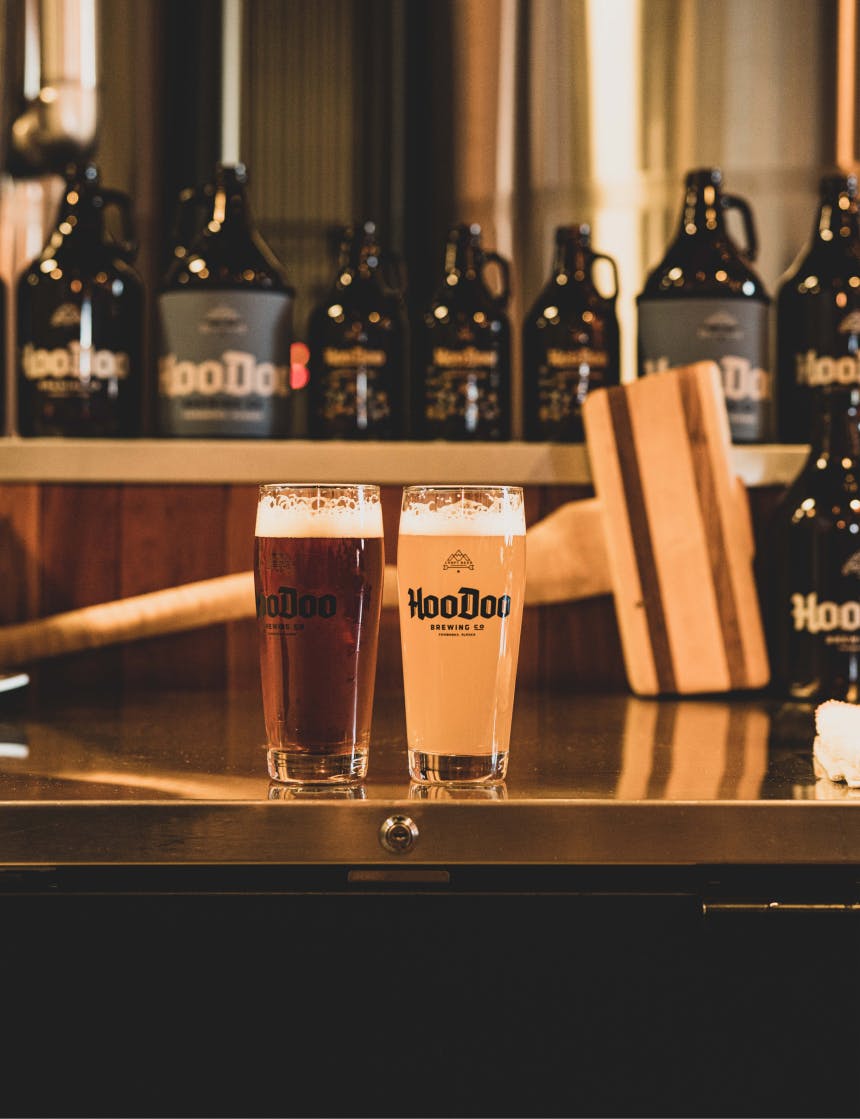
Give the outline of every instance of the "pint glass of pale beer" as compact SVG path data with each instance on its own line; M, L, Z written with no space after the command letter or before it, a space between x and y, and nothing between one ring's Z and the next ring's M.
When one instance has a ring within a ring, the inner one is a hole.
M408 486L403 493L398 542L397 576L410 777L413 781L437 783L498 782L506 775L524 597L526 536L522 488L511 486L457 486Z
M263 704L267 741L268 773L274 780L292 783L348 782L362 780L367 773L384 566L383 530L379 487L365 484L261 484L256 517L254 570Z

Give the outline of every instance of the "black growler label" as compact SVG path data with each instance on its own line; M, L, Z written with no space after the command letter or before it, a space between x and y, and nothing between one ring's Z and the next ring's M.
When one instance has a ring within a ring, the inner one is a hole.
M806 555L798 558L794 565L787 609L791 618L789 645L794 641L807 641L821 650L827 649L834 654L860 654L860 602L858 598L860 571L860 551L856 550L852 538L840 539L842 534L834 534L833 539L821 544L818 554L812 560Z
M782 537L776 542L782 562L787 555L787 569L776 578L773 592L776 611L771 639L774 679L788 693L799 697L851 699L856 702L860 668L860 554L855 533L848 531L856 525L850 516L840 518L846 530L821 531L821 527L799 521L783 546Z
M476 432L480 426L497 424L502 414L500 394L501 382L498 351L483 350L471 345L461 349L434 347L432 354L432 363L426 372L425 389L425 419L430 423L443 423L450 420L461 420L465 432Z
M537 397L537 420L543 424L562 423L578 413L589 391L604 384L609 361L608 353L587 347L580 347L572 349L549 347L537 369L538 380Z
M277 437L291 434L290 356L292 300L288 293L256 291L178 291L163 293L159 299L161 342L158 369L158 412L160 433L181 436Z
M19 337L18 380L20 433L31 435L131 435L137 427L140 366L139 351L139 302L132 293L128 298L112 301L110 294L99 290L91 298L51 300L40 290L30 291L25 284L20 296L22 329Z
M860 336L860 310L853 310L838 321L830 337L812 338L813 332L804 322L807 345L795 337L793 358L796 384L803 387L815 388L835 386L848 387L860 384L860 355L857 351L858 336ZM824 331L819 329L817 333L824 336Z
M822 634L834 636L826 638L828 644L843 646L850 645L852 651L860 650L860 603L855 598L844 601L819 600L818 594L814 590L807 593L794 592L790 598L790 607L794 631L804 631L813 635Z
M21 355L21 365L24 378L36 384L38 391L53 396L87 396L104 391L108 382L125 381L129 376L130 358L128 353L105 348L82 347L80 341L72 341L64 346L46 347L25 343Z
M647 374L704 360L712 360L719 366L732 440L739 443L768 441L773 436L773 379L768 367L768 307L763 303L750 299L677 298L639 301L639 333L640 373Z
M353 422L360 429L373 428L388 421L393 411L388 386L388 357L384 350L357 345L348 348L324 347L322 354L321 385L319 389L322 396L320 415L324 423Z

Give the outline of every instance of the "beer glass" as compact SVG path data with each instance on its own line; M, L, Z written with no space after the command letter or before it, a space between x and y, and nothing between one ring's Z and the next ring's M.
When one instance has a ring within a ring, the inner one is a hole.
M263 706L267 740L268 773L272 779L289 783L339 783L363 780L367 772L384 566L383 531L379 487L365 484L261 484L256 517L254 568Z
M506 775L524 597L525 571L525 526L522 488L511 486L457 486L407 486L403 493L398 542L397 577L410 778L414 781L434 783L500 782Z

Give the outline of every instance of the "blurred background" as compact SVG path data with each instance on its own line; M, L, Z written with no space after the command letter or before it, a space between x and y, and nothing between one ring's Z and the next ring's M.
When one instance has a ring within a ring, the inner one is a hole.
M549 273L554 226L587 221L595 248L616 258L619 266L623 380L635 375L635 297L677 223L688 168L719 166L727 191L747 197L761 242L756 267L771 294L811 231L821 173L833 167L854 168L856 0L392 0L0 0L3 173L0 193L0 274L9 281L37 254L55 217L62 162L79 148L93 153L105 184L131 194L140 245L138 265L146 283L151 345L154 292L168 262L176 200L180 189L210 180L218 159L247 163L251 204L261 232L285 265L296 291L295 336L303 339L309 312L333 276L332 230L348 221L374 219L386 244L407 263L410 307L425 306L440 279L446 230L453 222L480 222L486 244L512 260L511 318L517 355L518 325ZM513 416L519 417L520 376L515 366Z

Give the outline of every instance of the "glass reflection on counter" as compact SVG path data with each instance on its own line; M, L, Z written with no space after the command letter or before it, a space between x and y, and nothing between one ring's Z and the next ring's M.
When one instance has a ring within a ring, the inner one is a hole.
M660 701L631 698L627 703L623 730L621 767L616 790L617 799L706 800L714 799L751 800L760 797L768 765L768 749L771 721L766 709L753 705L740 707L735 703L705 700Z
M409 789L409 800L479 800L500 801L507 800L508 795L505 782L492 783L483 785L459 786L446 786L411 782Z
M332 785L300 785L292 786L273 781L268 786L268 801L309 801L318 802L330 800L363 800L367 798L367 790L363 784L338 786Z
M754 800L765 795L770 752L773 748L770 706L767 700L705 697L673 699L608 696L589 696L578 703L543 703L533 710L527 732L533 743L527 782L543 788L564 785L579 797L626 801L649 800Z

